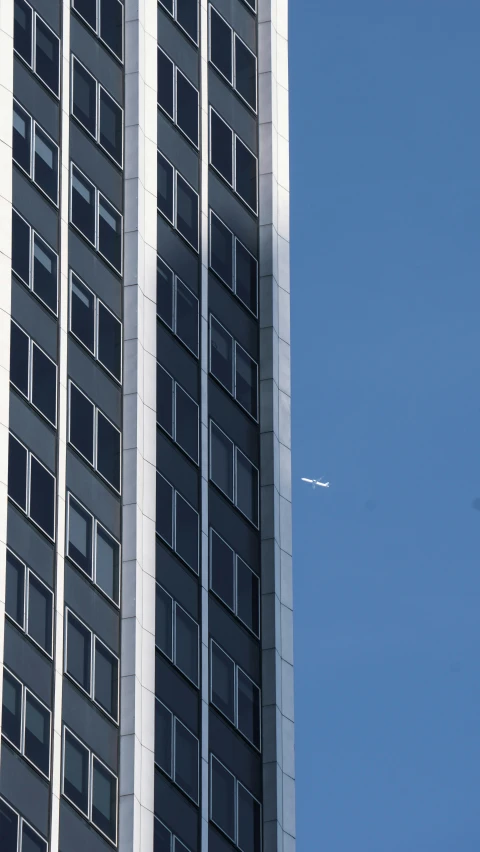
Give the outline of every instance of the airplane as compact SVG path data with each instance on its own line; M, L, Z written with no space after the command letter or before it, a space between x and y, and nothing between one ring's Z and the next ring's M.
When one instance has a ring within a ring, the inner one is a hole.
M314 490L316 486L324 487L328 488L330 483L328 482L322 482L320 478L320 480L309 479L302 476L301 480L311 484Z

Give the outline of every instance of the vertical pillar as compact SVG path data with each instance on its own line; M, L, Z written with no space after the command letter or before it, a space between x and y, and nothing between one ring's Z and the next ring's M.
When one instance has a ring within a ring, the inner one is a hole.
M292 559L290 383L290 286L289 263L289 137L288 114L288 0L258 0L259 130L260 310L260 389L262 592L262 684L264 801L263 812L264 834L264 852L295 852L295 802Z

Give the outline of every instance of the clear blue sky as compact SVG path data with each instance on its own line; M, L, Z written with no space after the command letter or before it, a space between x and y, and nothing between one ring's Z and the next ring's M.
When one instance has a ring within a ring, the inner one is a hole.
M292 335L297 803L297 852L479 852L480 843L480 500L480 428L480 1L469 0L290 0ZM327 476L332 487L313 492L299 481L301 476Z

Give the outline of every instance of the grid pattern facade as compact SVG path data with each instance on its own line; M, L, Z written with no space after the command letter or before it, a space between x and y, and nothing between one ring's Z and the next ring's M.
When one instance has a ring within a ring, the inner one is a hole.
M0 6L0 628L0 845L3 852L99 852L114 847L126 852L294 852L295 808L290 433L288 61L287 0L29 0L3 0Z

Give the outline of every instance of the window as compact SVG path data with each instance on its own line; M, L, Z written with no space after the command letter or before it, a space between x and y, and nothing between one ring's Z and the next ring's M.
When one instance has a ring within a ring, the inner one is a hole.
M97 35L119 60L123 62L123 4L117 0L72 0L72 6L82 19Z
M253 314L257 317L257 285L258 273L256 260L216 215L210 210L210 267L220 279L242 302Z
M258 470L214 422L210 420L210 478L217 486L254 525L258 527L259 498L258 493Z
M212 753L211 758L211 779L210 818L213 823L237 845L241 852L261 852L261 807L258 801L251 794Z
M53 597L52 591L31 570L7 548L6 569L6 613L28 637L52 658Z
M23 283L56 315L57 310L58 259L56 254L17 212L13 209L12 214L12 270Z
M13 386L41 413L55 428L56 422L57 369L55 364L37 344L12 320L11 323L10 380Z
M10 672L4 668L2 714L2 734L14 748L18 750L41 774L48 778L50 774L50 712L46 706Z
M192 39L195 44L198 44L198 0L159 0L162 6L176 21L188 36Z
M242 734L251 744L260 750L260 690L253 682L215 642L211 639L211 702Z
M157 362L157 422L187 454L198 465L198 405L166 371L161 365Z
M257 214L257 162L256 158L243 142L235 135L235 191L253 212Z
M47 87L58 99L59 96L59 70L60 40L50 28L25 0L14 0L14 49Z
M256 11L256 0L244 0L244 1L249 8L254 12Z
M187 182L174 168L158 150L157 153L157 208L177 230L193 249L198 252L198 195Z
M166 265L157 255L157 314L164 323L172 330L194 355L198 358L199 334L198 326L199 320L199 306L197 297L192 292Z
M64 727L62 792L66 799L90 821L97 830L115 844L117 840L118 778L70 731Z
M67 555L74 564L89 577L96 586L114 603L118 606L120 601L120 545L92 514L88 511L69 492L68 499L67 542Z
M178 838L174 836L166 826L155 816L154 819L154 841L153 852L190 852L187 848Z
M37 186L54 204L58 207L58 146L20 105L15 99L13 105L13 123L12 146L13 159Z
M198 688L199 680L198 624L161 586L156 584L156 626L155 631L156 645L169 660Z
M216 112L210 106L210 163L252 211L257 215L257 158Z
M122 257L123 247L122 243L123 217L80 171L77 167L72 164L71 169L71 198L70 219L72 223L80 232L94 247L109 264L113 266L118 273L122 274Z
M254 419L258 419L258 368L256 363L240 345L211 314L210 319L210 372Z
M164 52L158 47L157 86L157 102L160 107L180 129L194 146L198 148L198 137L199 133L198 122L199 96L196 88Z
M55 540L55 478L31 452L10 433L9 440L8 475L8 496L51 540Z
M155 763L162 770L176 783L185 794L197 804L199 796L199 759L198 740L180 720L174 716L166 706L156 698L155 707Z
M66 613L66 638L65 671L80 688L111 718L116 722L118 721L118 691L119 687L118 666L118 659L96 635L75 615L67 608Z
M210 61L219 73L225 78L252 110L256 111L257 105L257 78L256 57L214 7L210 5Z
M156 532L194 572L198 574L198 513L166 479L157 470L156 500Z
M227 182L231 186L233 186L233 131L213 109L210 109L210 160L211 164Z
M121 464L121 436L119 431L81 390L69 381L69 442L80 454L116 491L120 493Z
M212 528L210 534L210 583L212 591L226 604L252 633L259 638L260 632L260 579L251 569Z
M75 273L71 272L70 277L70 331L76 338L91 354L117 381L121 382L122 372L122 324L94 293L81 281Z
M0 836L2 840L2 852L47 852L48 848L47 843L27 822L2 799L0 799Z
M72 57L72 113L79 122L93 137L107 154L121 167L123 162L123 110L118 104L81 63L76 57Z

